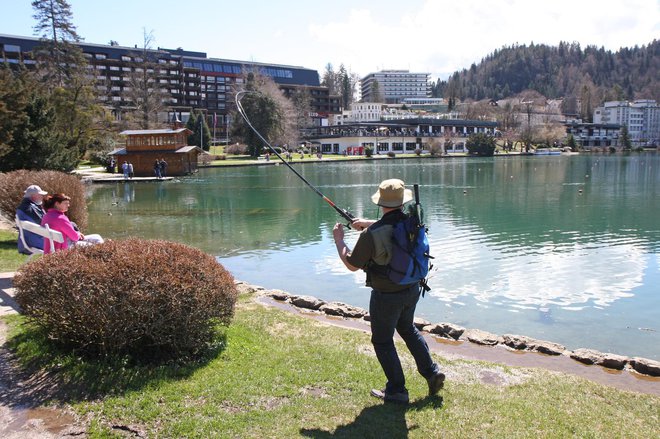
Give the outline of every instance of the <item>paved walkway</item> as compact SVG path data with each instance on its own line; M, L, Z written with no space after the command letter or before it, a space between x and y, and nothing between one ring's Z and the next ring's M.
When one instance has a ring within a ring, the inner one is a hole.
M128 179L124 179L123 174L115 173L111 173L105 172L105 167L89 167L91 168L76 169L73 173L81 176L82 180L87 182L98 183L125 182L134 182L157 181L168 181L173 179L175 177L168 177L158 178L154 176L152 177L135 177Z
M0 273L0 317L6 315L17 314L20 308L13 298L15 292L12 283L14 272L9 272L5 273Z

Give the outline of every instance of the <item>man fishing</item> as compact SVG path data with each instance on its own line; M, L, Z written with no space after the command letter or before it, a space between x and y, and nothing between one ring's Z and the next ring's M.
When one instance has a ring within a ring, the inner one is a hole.
M405 286L394 282L387 275L387 267L392 255L392 241L393 225L406 218L402 210L404 204L413 200L412 190L405 188L404 182L398 179L391 179L381 182L378 191L372 197L372 201L382 209L383 214L380 220L353 219L351 227L362 231L352 252L344 242L344 230L342 224L337 223L332 231L339 256L347 268L352 271L363 269L367 275L367 285L372 288L369 309L371 320L371 340L378 360L385 374L387 382L383 390L373 389L370 394L387 402L406 404L410 401L405 384L405 378L393 339L395 329L405 342L415 360L419 373L427 380L429 395L436 395L443 386L445 377L431 357L427 343L414 325L414 313L420 294L419 281Z

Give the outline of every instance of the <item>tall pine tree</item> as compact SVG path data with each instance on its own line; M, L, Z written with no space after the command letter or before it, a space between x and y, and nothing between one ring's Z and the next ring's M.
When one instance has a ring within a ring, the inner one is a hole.
M74 44L79 42L80 38L72 21L73 17L70 5L64 0L32 0L32 6L35 12L33 17L37 22L33 29L36 35L40 36L40 43L35 49L33 55L37 63L38 69L42 74L46 85L51 87L64 86L72 77L84 75L86 62L81 49Z
M191 112L190 117L185 127L193 132L188 137L188 145L193 145L202 147L207 152L210 148L211 137L209 128L204 113L199 113Z

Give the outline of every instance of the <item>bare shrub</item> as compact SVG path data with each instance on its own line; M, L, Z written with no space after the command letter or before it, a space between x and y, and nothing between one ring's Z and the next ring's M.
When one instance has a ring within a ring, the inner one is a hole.
M396 153L393 151L389 151L387 154L388 157L390 158L394 158L396 157Z
M16 300L29 318L48 332L50 338L60 345L90 355L105 357L128 356L135 360L148 362L190 358L207 350L214 341L216 324L228 324L233 316L237 294L232 275L211 256L191 247L176 243L133 238L85 247L78 247L48 255L21 267L13 280L17 291Z
M247 145L241 144L236 143L236 144L229 145L224 148L224 150L225 154L238 155L244 155L248 153L248 149Z
M210 154L200 154L198 157L198 163L202 165L208 165L213 161L215 156L214 156Z
M40 171L19 170L6 173L0 173L0 213L13 221L17 207L23 198L25 189L30 185L38 185L50 194L63 193L71 197L71 207L67 213L68 217L78 225L81 230L85 231L87 225L88 217L85 195L84 186L78 177L58 171Z
M433 139L428 145L428 150L431 156L435 156L442 155L443 153L443 143L441 140Z

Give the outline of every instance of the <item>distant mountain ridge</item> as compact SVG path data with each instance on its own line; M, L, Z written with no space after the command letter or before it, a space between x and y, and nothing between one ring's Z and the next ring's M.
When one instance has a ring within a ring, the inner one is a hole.
M582 49L578 43L561 42L558 46L549 46L544 44L516 45L501 48L483 58L479 64L456 72L445 81L439 80L432 85L432 97L443 97L452 102L469 99L475 100L492 99L496 100L516 95L526 90L534 90L549 98L571 98L585 100L585 94L595 106L607 100L655 99L660 102L660 40L654 40L649 45L622 48L615 52L591 46Z

